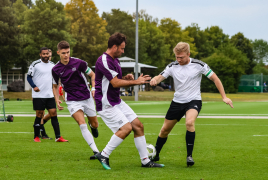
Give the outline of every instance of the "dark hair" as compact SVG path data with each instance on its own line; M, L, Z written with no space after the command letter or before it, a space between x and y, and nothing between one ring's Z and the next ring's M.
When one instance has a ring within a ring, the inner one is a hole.
M120 44L124 42L127 43L126 40L126 36L124 34L120 33L116 32L118 33L113 33L115 34L111 35L108 41L108 48L112 48L113 45L119 46Z
M58 50L65 49L71 48L70 47L70 46L68 42L66 41L63 41L59 42L57 46Z
M42 47L40 50L40 54L42 51L43 50L48 50L48 48L46 47Z

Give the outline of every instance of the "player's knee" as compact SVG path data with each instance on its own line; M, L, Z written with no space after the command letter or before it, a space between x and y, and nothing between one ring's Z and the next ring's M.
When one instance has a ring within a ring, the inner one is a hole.
M188 120L190 121L186 121L185 125L186 123L186 126L187 129L190 128L194 127L194 121Z
M170 131L171 130L169 130L165 128L161 128L160 132L160 136L163 137L167 137Z
M130 134L132 130L132 127L130 123L125 124L121 129L126 133L124 134Z

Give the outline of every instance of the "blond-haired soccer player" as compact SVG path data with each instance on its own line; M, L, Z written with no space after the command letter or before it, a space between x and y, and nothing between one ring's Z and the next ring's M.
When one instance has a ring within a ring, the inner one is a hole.
M169 134L177 122L185 115L186 119L186 136L187 158L187 166L191 166L195 164L194 163L192 156L195 138L195 121L201 109L202 105L200 87L202 75L203 74L208 78L214 82L222 97L224 103L229 104L233 109L233 105L231 99L227 98L225 93L224 88L220 80L215 73L211 70L207 64L201 61L196 59L190 58L190 48L188 43L183 42L179 42L173 50L176 58L176 61L169 64L160 74L152 79L150 83L151 86L155 86L165 79L171 76L173 77L175 90L174 97L172 101L169 109L166 115L164 123L160 131L156 144L156 148L157 154L153 160L158 162L160 158L159 154L163 146L166 142Z

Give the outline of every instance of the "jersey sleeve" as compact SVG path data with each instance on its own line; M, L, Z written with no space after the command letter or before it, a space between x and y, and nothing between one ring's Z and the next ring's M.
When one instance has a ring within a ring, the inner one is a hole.
M112 63L107 62L106 58L102 58L102 61L98 61L100 62L96 64L96 69L97 67L99 71L110 81L119 74L117 73L115 68Z
M167 67L159 74L166 78L169 78L167 77L172 76L172 75L171 71L172 73L171 68L173 66L167 65L169 66L165 66Z
M34 76L35 72L35 68L34 68L33 64L31 64L28 71L27 75Z
M58 85L59 80L59 76L57 74L54 70L53 68L52 70L52 82L53 84L57 84Z
M204 74L207 78L210 78L214 73L206 63L204 63L204 65L201 71L203 75Z
M79 65L78 70L82 72L86 72L88 65L88 63L82 60L81 59Z

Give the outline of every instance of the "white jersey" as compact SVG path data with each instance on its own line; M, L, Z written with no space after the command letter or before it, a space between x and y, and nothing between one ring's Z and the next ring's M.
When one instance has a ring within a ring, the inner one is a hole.
M54 97L52 87L52 68L54 67L54 63L50 61L47 62L49 63L45 63L40 59L35 61L30 65L30 66L27 74L32 76L34 78L32 78L34 83L40 90L39 92L35 92L32 88L32 98L50 98Z
M166 78L170 76L172 76L174 81L174 85L175 91L173 101L179 103L187 103L193 100L201 100L201 93L200 88L202 76L202 74L209 78L215 73L211 70L207 64L199 60L194 59L190 58L190 62L189 63L185 65L181 65L176 61L171 63L166 67L164 71L159 74Z

